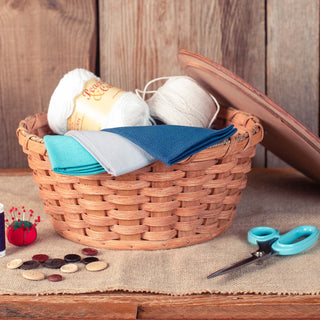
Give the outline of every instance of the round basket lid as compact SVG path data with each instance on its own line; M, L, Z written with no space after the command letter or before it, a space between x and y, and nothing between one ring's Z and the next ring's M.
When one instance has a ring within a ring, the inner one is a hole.
M267 149L292 166L314 180L320 181L320 139L301 123L261 92L227 69L203 56L184 50L180 50L178 56L179 60L187 75L194 79L223 103L256 116L260 119L265 131L265 136L262 143Z

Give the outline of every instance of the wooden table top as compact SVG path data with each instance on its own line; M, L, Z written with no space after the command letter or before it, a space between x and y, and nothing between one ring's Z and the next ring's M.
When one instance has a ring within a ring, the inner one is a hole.
M165 295L125 293L97 293L77 295L23 296L1 296L0 313L0 319L84 319L203 319L309 319L320 319L320 296L289 296L267 295L230 295L208 294L174 297Z
M22 295L1 295L0 300L0 319L80 319L204 319L309 319L320 319L320 295L269 295L247 294L235 295L207 294L184 296L171 296L158 294L118 292L98 293L87 294L34 296ZM31 171L21 170L0 170L0 175L20 175ZM267 172L275 169L253 169L253 174L262 170Z

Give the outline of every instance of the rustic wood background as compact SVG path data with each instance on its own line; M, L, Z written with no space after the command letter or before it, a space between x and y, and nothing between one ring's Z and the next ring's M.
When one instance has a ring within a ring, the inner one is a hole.
M77 67L87 68L101 76L103 80L126 90L142 88L146 82L156 77L183 74L177 60L178 49L187 49L203 55L229 69L266 94L318 135L319 131L319 0L91 0L0 0L0 135L0 168L27 168L26 158L17 142L15 131L20 120L31 114L47 110L49 99L60 78L67 72ZM260 145L253 164L257 167L277 167L286 165Z

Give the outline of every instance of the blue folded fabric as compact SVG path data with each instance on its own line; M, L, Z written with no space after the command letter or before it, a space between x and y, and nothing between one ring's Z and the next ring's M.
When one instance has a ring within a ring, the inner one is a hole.
M51 167L54 172L66 175L91 175L100 173L106 171L89 152L78 142L74 138L60 135L46 135L44 138L44 142L47 150L50 161Z
M220 130L216 130L204 128L172 125L160 125L156 126L124 127L105 129L96 132L88 131L81 131L77 132L71 131L64 136L60 135L48 135L44 137L44 141L53 171L61 174L70 175L89 175L96 174L107 171L111 174L116 176L133 171L149 164L157 159L168 165L174 164L198 152L224 140L231 136L237 131L232 125Z
M128 139L140 147L156 159L157 159L168 165L174 164L194 154L226 139L233 135L238 130L231 125L223 129L217 130L206 128L195 127L175 125L158 125L154 126L140 126L120 127L104 129L101 131L116 133Z

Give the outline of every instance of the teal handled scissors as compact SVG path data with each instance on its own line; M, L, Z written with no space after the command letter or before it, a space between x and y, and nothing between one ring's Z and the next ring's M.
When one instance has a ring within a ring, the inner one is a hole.
M294 255L303 252L315 244L319 237L319 231L316 227L307 225L297 227L282 235L280 235L279 230L269 227L262 226L251 229L248 233L248 241L254 245L258 245L258 251L251 253L251 256L219 270L209 275L207 279L219 276L230 272L250 264L268 259L269 258L276 255Z

